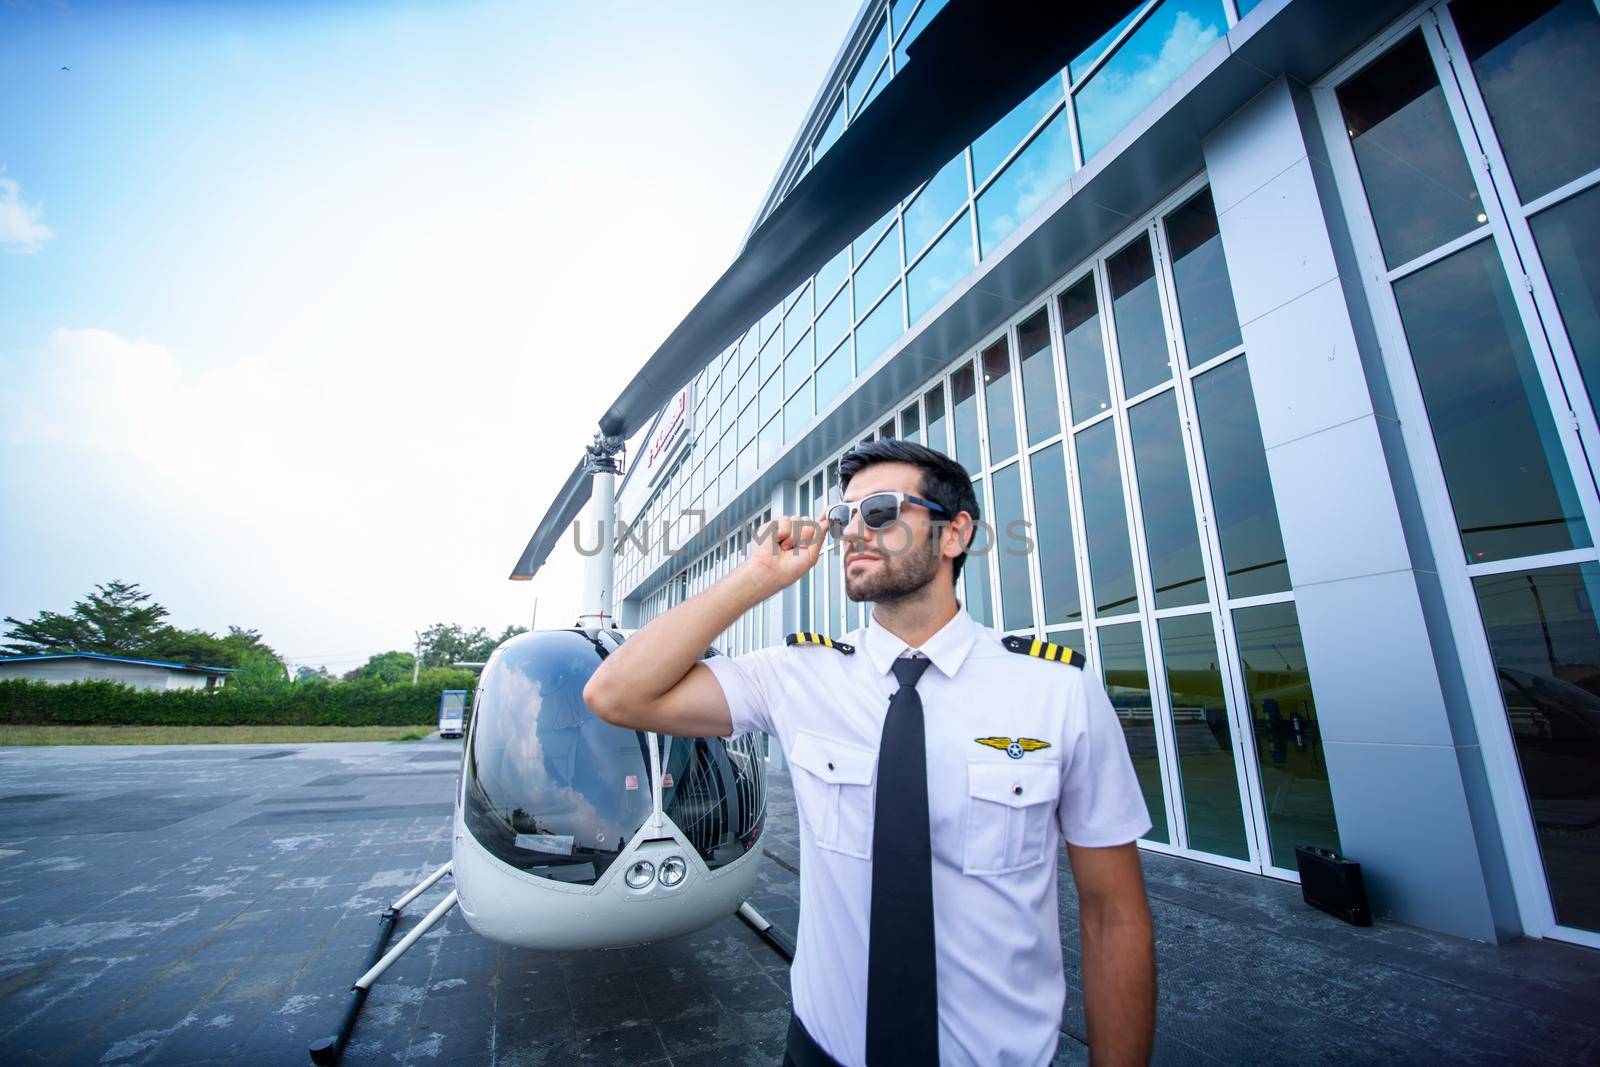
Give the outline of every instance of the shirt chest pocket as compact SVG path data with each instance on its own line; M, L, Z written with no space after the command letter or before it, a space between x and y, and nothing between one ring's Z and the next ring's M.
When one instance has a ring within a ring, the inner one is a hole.
M876 752L866 747L800 729L788 759L797 772L792 776L797 808L813 840L819 847L860 859L871 859Z
M967 819L963 857L963 873L974 875L997 875L1023 870L1047 860L1054 837L1049 833L1060 791L1059 761L1033 760L1018 763L974 760L968 763Z

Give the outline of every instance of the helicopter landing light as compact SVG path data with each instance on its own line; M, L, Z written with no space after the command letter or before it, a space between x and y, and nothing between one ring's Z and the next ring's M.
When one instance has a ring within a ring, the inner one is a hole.
M659 876L662 885L671 888L682 882L687 873L687 865L682 856L674 855L663 861L661 865Z
M626 873L625 880L628 886L636 890L641 890L647 888L655 878L655 867L649 860L640 860L632 865Z

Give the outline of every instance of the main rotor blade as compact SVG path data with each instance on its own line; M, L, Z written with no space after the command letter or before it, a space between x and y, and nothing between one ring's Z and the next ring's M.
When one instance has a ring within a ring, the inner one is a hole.
M587 468L587 457L580 459L551 504L509 577L515 580L531 579L548 557L558 540L580 513L592 494L592 477Z
M1033 0L949 0L907 49L908 61L750 236L736 259L637 373L600 420L601 432L628 437L665 405L715 355L740 336L760 314L783 299L871 225L1109 30L1127 13L1128 0L1084 0L1044 3ZM589 496L588 480L580 464L544 517L511 577L531 578Z

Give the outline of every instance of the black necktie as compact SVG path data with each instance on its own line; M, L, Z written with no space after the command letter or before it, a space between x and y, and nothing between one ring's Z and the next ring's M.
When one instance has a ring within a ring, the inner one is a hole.
M895 1064L935 1065L938 1061L938 1017L929 815L922 702L914 686L931 663L927 658L898 658L892 670L901 687L890 698L879 751L873 843L867 999L866 1059L871 1067Z

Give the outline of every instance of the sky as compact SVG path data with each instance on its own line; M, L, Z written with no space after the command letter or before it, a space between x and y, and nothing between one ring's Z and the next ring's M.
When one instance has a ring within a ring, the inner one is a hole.
M0 3L0 616L66 610L99 582L137 581L185 628L253 627L292 662L346 671L433 623L570 625L576 618L581 557L564 545L530 584L506 576L615 394L732 260L856 12L857 0L758 5L734 0L399 3Z

